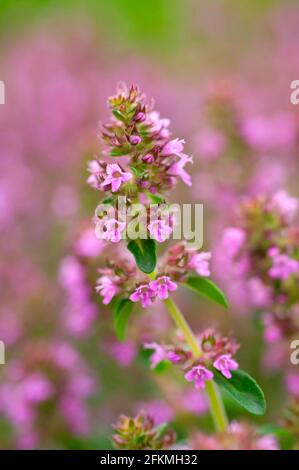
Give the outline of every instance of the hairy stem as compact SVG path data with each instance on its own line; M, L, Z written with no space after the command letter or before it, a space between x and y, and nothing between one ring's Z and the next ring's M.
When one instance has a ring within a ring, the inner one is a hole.
M206 381L206 389L209 399L210 409L216 430L220 433L226 429L228 422L222 399L218 387L214 381ZM195 358L198 358L203 354L195 336L180 310L172 299L169 298L165 300L165 304L172 318L185 337Z

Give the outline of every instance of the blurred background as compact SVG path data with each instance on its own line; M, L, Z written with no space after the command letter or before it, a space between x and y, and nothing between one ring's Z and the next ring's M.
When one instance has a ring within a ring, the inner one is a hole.
M173 135L186 139L187 152L194 155L192 189L179 187L172 197L175 202L203 202L205 214L205 249L216 250L224 227L230 225L234 206L242 196L284 188L298 196L299 108L290 103L290 82L299 78L298 30L299 8L297 1L253 0L240 2L236 0L153 0L149 2L134 0L63 0L56 2L49 0L0 0L0 79L5 83L6 101L0 108L0 242L1 252L0 281L0 339L5 343L6 365L0 365L0 448L109 449L112 425L120 413L132 414L144 409L151 411L158 421L172 421L179 437L186 438L186 429L211 429L205 397L179 386L175 377L149 372L148 358L140 346L143 340L155 339L170 327L162 306L156 305L150 313L136 317L125 343L118 343L113 331L110 311L94 293L94 283L102 249L93 239L92 217L99 195L86 185L88 160L102 151L97 135L100 121L107 117L106 101L120 81L138 84L149 98L153 98L161 115L171 119ZM233 308L227 313L183 292L178 294L178 300L191 324L200 329L209 325L221 327L224 332L234 331L241 345L238 361L262 384L268 400L268 415L255 420L260 425L279 418L285 399L280 367L272 367L263 350L260 328L248 312L246 295L236 283L230 284L223 274L223 268L216 255L213 276L227 292ZM242 412L228 401L229 416L241 416Z

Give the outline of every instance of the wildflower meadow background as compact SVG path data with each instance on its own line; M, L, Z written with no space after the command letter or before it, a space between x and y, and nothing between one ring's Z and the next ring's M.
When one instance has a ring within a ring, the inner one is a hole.
M290 102L292 80L299 80L299 6L295 0L208 1L186 0L84 0L22 0L0 0L0 80L5 84L5 104L0 104L0 339L5 349L5 363L0 365L0 449L163 449L299 449L299 321L299 106ZM152 237L150 244L120 241L125 225L94 216L97 205L104 200L114 204L118 195L126 196L129 203L201 203L204 207L204 245L190 250L183 241L167 241L174 223L145 222L145 229ZM105 232L102 240L96 238L96 226Z

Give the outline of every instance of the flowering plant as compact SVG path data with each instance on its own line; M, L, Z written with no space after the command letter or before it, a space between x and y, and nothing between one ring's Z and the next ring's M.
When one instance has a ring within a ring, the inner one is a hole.
M162 361L179 364L183 370L186 381L193 382L196 389L205 389L209 397L210 409L217 432L222 433L227 429L228 421L218 386L225 389L233 399L251 413L259 415L265 413L265 401L263 393L255 381L240 368L234 357L239 345L232 339L208 329L196 337L170 295L182 284L227 309L228 303L222 291L209 278L210 274L209 261L212 253L205 252L182 241L171 247L157 261L156 241L161 243L168 238L173 228L172 219L167 223L160 216L148 225L147 220L151 202L158 206L165 203L168 191L173 188L179 179L191 186L191 179L184 167L193 159L184 153L184 141L170 138L169 120L160 118L159 114L149 105L137 87L133 86L127 89L123 86L107 101L112 113L110 121L103 126L101 135L105 145L103 153L107 160L93 160L88 167L90 174L88 182L94 189L105 193L105 200L113 204L118 217L119 204L115 197L119 195L128 197L126 204L130 205L137 201L146 205L145 226L149 236L129 240L126 250L117 248L105 267L100 268L100 276L97 281L96 290L102 297L104 304L112 304L114 308L114 325L120 341L125 338L126 325L136 303L146 310L157 299L162 300L178 329L180 337L174 345L145 344L145 348L153 350L151 362L153 369ZM104 240L114 243L120 242L126 225L117 218L96 211L96 224L100 223ZM125 427L126 442L130 440L137 429L148 428L148 421L137 417L134 422L122 417L120 428ZM125 442L117 436L115 442ZM119 163L110 163L112 157ZM132 431L128 438L128 429Z

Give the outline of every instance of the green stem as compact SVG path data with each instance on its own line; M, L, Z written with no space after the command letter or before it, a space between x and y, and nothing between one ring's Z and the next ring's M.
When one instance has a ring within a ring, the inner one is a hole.
M218 387L214 381L206 381L206 389L209 399L211 413L215 427L218 432L222 432L227 428L228 422L222 399ZM169 298L165 300L165 304L172 318L185 337L195 358L198 358L203 354L197 340L180 310L172 299Z

